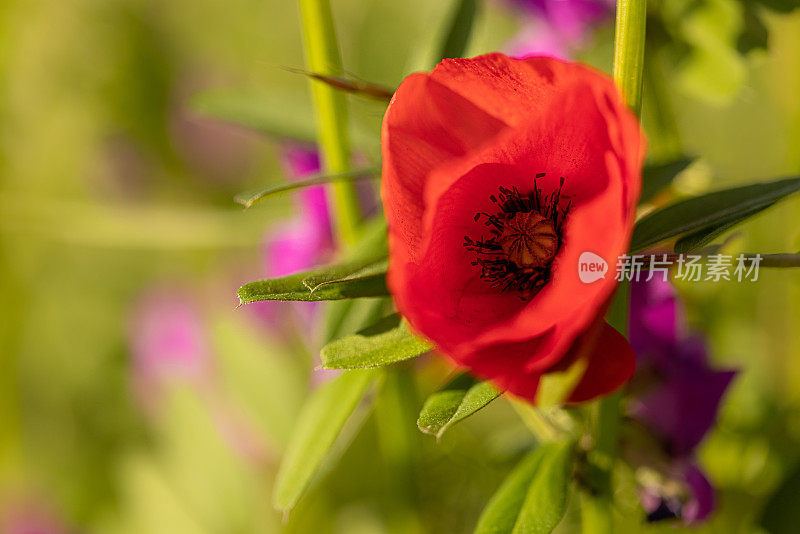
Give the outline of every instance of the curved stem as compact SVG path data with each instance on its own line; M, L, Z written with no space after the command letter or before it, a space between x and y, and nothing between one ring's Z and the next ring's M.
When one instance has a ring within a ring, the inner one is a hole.
M347 114L346 99L344 93L319 80L311 79L312 96L317 119L318 134L320 149L326 172L331 174L346 173L350 167L350 148L347 124ZM325 76L342 77L342 67L329 0L299 0L299 4L303 30L307 70ZM330 185L335 217L334 221L340 241L346 245L356 241L360 217L358 201L354 184L349 182L335 182Z

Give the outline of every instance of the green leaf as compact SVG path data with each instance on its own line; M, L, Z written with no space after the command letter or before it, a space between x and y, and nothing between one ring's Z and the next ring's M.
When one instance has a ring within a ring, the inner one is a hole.
M361 80L344 77L326 75L301 69L284 67L287 71L300 74L324 83L335 89L359 96L384 101L390 101L395 91L392 89L373 83L365 82Z
M707 228L700 231L685 235L676 242L674 249L678 254L686 254L698 249L710 243L717 237L729 229L736 225L740 221L733 221ZM756 210L754 214L762 210Z
M389 295L385 280L386 260L376 261L357 261L274 279L266 279L247 283L238 289L237 294L242 304L263 301L281 300L286 301L316 301L385 296Z
M652 165L646 165L643 170L643 185L640 202L646 202L650 200L657 194L670 185L676 176L685 170L694 160L690 158L681 158L669 162Z
M276 477L272 503L279 510L287 512L293 508L307 488L340 433L342 428L377 375L372 371L350 371L342 374L313 391L301 411Z
M435 435L438 440L448 428L483 408L501 394L495 387L488 382L480 382L468 375L462 374L454 378L440 390L428 397L425 402L418 418L417 425L422 432Z
M513 534L549 534L554 530L565 514L567 505L572 458L572 443L568 442L544 446L545 452L540 465L531 484L513 530Z
M350 369L379 367L416 357L433 349L433 344L412 334L408 328L406 321L401 319L396 313L353 335L342 338L325 345L321 351L322 367L326 369Z
M491 499L479 519L475 534L536 534L552 532L565 513L566 508L570 467L572 458L572 443L550 443L540 447L527 456L511 473Z
M336 174L324 175L319 175L309 179L287 183L283 183L278 185L255 191L241 193L235 197L235 201L248 209L257 202L273 195L308 187L338 181L354 181L364 179L368 177L374 177L377 171L373 168L363 168Z
M239 288L238 293L241 304L266 300L309 301L336 300L369 297L389 296L385 281L387 247L385 218L380 217L364 226L361 239L349 253L348 260L344 263L284 277L251 282Z
M477 0L456 0L454 4L453 11L451 15L450 26L447 32L439 54L440 58L459 58L464 56L467 48L478 9Z
M790 178L771 182L754 184L718 191L681 201L649 214L639 221L635 227L630 250L637 252L671 238L689 233L714 232L719 233L720 226L726 229L767 208L783 198L800 190L800 178Z

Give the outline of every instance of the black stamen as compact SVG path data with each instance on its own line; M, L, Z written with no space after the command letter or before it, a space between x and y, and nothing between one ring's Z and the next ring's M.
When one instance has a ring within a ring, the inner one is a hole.
M498 207L499 212L494 215L482 212L477 213L474 218L476 222L482 217L486 218L484 224L489 230L489 236L475 240L467 236L464 237L464 248L477 254L477 259L470 263L480 268L480 276L494 288L500 291L518 291L522 300L530 300L550 279L550 260L544 265L526 262L521 266L509 259L507 251L500 242L501 237L507 236L508 223L518 214L536 213L548 221L557 238L556 250L561 246L563 224L571 207L571 199L564 210L559 210L565 178L561 177L558 189L542 197L542 192L538 185L537 180L544 177L546 173L537 173L533 181L533 190L529 193L522 194L516 186L511 189L499 186L497 196L492 195L488 198ZM511 232L519 232L518 228L512 227ZM514 233L513 239L519 235Z

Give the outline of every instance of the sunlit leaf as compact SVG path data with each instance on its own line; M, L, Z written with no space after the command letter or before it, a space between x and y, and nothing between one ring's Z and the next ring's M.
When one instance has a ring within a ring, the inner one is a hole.
M395 313L353 335L342 338L327 344L321 351L322 367L328 369L349 369L378 367L405 360L421 355L433 349L433 345L429 342L414 335L408 328L407 323Z
M313 391L302 409L275 480L273 503L277 509L286 512L293 508L307 488L334 443L342 428L377 375L372 371L360 370L345 372Z
M460 374L438 391L427 398L420 413L417 423L418 428L423 432L440 438L448 428L483 408L499 396L501 392L488 382L477 381L469 375Z
M263 301L316 301L385 296L389 295L385 279L386 263L384 259L377 262L362 262L350 263L273 279L266 279L247 283L238 289L237 294L242 304Z
M311 178L299 181L295 181L281 184L259 190L241 193L235 197L235 201L246 208L250 208L253 204L270 196L295 190L317 185L340 181L353 181L375 176L377 170L373 168L364 168L336 174L315 176Z
M540 447L528 455L509 475L484 509L474 534L537 534L550 533L557 526L564 514L566 509L570 469L572 458L572 443L549 443Z
M800 178L790 178L771 182L754 184L718 191L681 201L649 214L636 224L630 249L636 252L671 238L690 233L719 232L720 227L729 228L771 206L783 198L800 190Z

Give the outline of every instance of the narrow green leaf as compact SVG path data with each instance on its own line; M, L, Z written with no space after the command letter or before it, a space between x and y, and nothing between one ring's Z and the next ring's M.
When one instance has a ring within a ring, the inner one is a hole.
M385 280L386 263L384 259L377 262L354 262L308 272L300 273L280 278L260 280L248 283L238 289L237 294L242 304L260 301L280 300L285 301L316 301L385 296L389 295Z
M343 373L334 379L322 385L311 394L301 412L276 477L272 504L279 510L287 512L293 508L307 488L341 431L345 423L355 409L376 376L373 371L352 371Z
M442 58L459 58L465 55L478 9L477 0L456 0L454 6L451 16L450 25L445 37L439 56Z
M554 530L565 514L567 505L572 458L572 442L547 445L539 467L535 474L514 527L512 534L549 534Z
M674 251L679 254L686 254L696 250L710 243L717 237L740 222L741 221L732 221L704 229L693 233L687 234L678 239L674 246ZM757 210L751 214L754 214L762 210Z
M433 344L412 334L408 328L406 321L401 319L397 314L393 314L353 335L342 338L325 345L321 351L322 367L326 369L350 369L379 367L416 357L433 349Z
M309 273L303 280L303 284L313 293L330 286L334 284L358 280L363 280L372 277L385 275L388 264L388 259L381 259L376 261L357 262L329 268L323 271Z
M319 175L309 179L280 184L259 190L241 193L236 196L234 200L246 208L250 208L253 204L270 196L312 186L324 184L336 181L354 181L376 176L376 169L372 168L364 168L331 175Z
M355 298L388 296L385 279L387 247L385 219L381 217L365 225L360 240L349 253L347 261L339 264L279 278L251 282L240 287L237 293L242 304L266 300L309 301L336 300Z
M562 518L566 510L573 446L571 442L545 444L528 455L509 475L484 509L475 530L475 534L547 534L553 531Z
M502 393L488 382L477 381L469 375L461 374L454 378L440 390L428 397L425 402L418 418L417 425L422 432L434 435L439 439L448 428L483 408Z
M673 161L652 165L646 165L643 170L643 185L641 195L640 202L646 202L650 200L657 194L670 185L677 175L684 171L694 160L690 158L680 158Z
M379 100L390 101L394 93L394 90L380 85L346 77L332 76L295 68L287 67L283 67L287 71L303 75L324 83L338 90L364 97Z
M790 178L776 181L748 185L715 192L678 202L648 215L638 222L635 228L630 250L636 252L671 238L689 233L718 232L721 227L727 229L751 216L764 210L783 198L800 190L800 178Z
M382 297L390 295L386 285L385 264L380 273L366 274L370 272L370 267L362 265L353 269L352 273L335 280L330 280L314 285L305 284L307 278L317 279L328 278L325 270L314 271L286 276L282 278L272 278L248 283L239 288L237 294L241 303L246 304L268 300L280 300L314 302L325 300L332 300L351 299L369 297ZM342 265L334 268L339 273L342 269Z
M529 488L547 452L554 445L545 445L538 448L526 456L512 471L492 497L480 516L474 534L512 534L515 524L525 502Z

